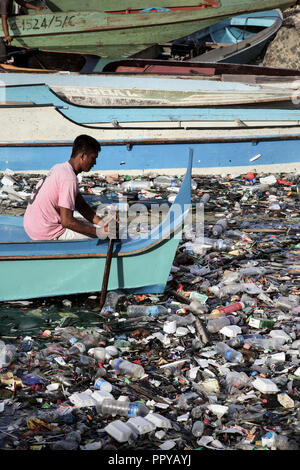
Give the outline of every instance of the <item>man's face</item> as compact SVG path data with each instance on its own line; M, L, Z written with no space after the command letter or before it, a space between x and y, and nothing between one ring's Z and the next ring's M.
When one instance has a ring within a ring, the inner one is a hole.
M83 156L83 161L82 170L85 172L89 172L96 163L96 161L98 156L98 152L91 152L90 154L84 153Z

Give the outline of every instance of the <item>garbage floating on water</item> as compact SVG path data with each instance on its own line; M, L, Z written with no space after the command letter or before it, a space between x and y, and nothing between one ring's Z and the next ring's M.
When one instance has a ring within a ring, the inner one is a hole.
M300 210L299 173L267 175L254 172L244 175L202 176L193 179L192 216L177 250L165 292L158 295L109 292L104 307L99 311L99 293L1 303L0 308L0 448L14 450L190 450L194 449L251 450L299 450L300 437L300 304L299 291ZM122 184L136 179L129 177L84 176L80 182L81 192L90 203L105 212L118 199L130 207L137 202L146 204L147 216L143 224L145 230L159 203L167 203L180 178L154 174L137 180L148 184ZM31 189L39 177L7 173L0 186L0 211L4 214L23 215ZM277 210L270 209L271 197L276 197ZM202 208L203 220L196 219L198 207Z

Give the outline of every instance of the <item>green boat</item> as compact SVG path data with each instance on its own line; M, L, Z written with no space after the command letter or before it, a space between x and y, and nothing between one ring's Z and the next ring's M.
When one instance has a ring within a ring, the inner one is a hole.
M262 1L254 0L209 0L197 6L159 8L146 10L130 10L104 11L97 10L56 12L45 10L34 11L34 14L10 16L8 20L9 32L13 40L12 45L17 46L35 47L51 50L65 50L89 53L98 53L106 47L106 55L116 57L115 47L118 51L117 57L122 53L127 55L156 42L167 42L192 33L238 14L276 8L284 9L294 4L296 0L266 0ZM0 35L3 35L3 31L0 27Z

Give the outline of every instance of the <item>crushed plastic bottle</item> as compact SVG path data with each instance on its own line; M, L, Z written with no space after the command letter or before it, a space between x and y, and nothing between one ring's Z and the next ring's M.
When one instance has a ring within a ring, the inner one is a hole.
M140 365L120 358L118 359L110 360L110 364L113 368L114 369L122 374L124 374L129 375L129 376L138 378L142 377L145 373L144 368Z
M97 411L104 416L108 415L113 417L117 415L132 418L130 417L142 416L146 416L149 412L148 408L144 405L140 403L132 403L125 401L118 400L112 399L104 399L101 404L97 405Z
M235 363L240 363L244 361L243 356L240 352L233 349L225 343L221 342L217 342L215 346L215 349L217 353L222 355L227 361Z

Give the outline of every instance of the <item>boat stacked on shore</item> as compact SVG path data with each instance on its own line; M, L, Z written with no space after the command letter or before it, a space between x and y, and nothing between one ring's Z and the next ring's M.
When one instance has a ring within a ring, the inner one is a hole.
M121 2L108 2L55 0L46 2L47 8L36 13L15 15L9 18L10 33L13 39L4 62L0 67L0 172L11 170L15 172L45 173L55 164L65 161L69 157L74 139L81 134L89 134L102 142L101 158L93 170L100 173L139 174L156 171L165 174L187 174L175 204L189 207L191 174L210 174L253 171L286 172L299 170L300 112L296 105L300 71L248 65L260 55L282 24L282 10L295 3L290 0L241 1L233 0L187 0L167 0L154 9L146 0L131 3L130 10ZM74 242L33 242L27 239L22 228L22 218L0 216L0 273L7 273L5 282L0 289L0 300L14 299L13 280L18 272L27 273L19 281L21 298L74 293L78 284L75 274L86 265L87 281L86 292L95 291L104 272L106 243L78 241ZM180 216L173 217L173 225L167 229L164 220L147 241L122 241L115 246L111 289L128 289L137 292L163 292L178 243L174 236L187 213L183 209ZM153 251L161 273L156 282L153 276L136 277L139 267L153 259ZM27 280L40 278L46 267L51 267L43 291ZM58 279L55 275L58 271L63 275Z

